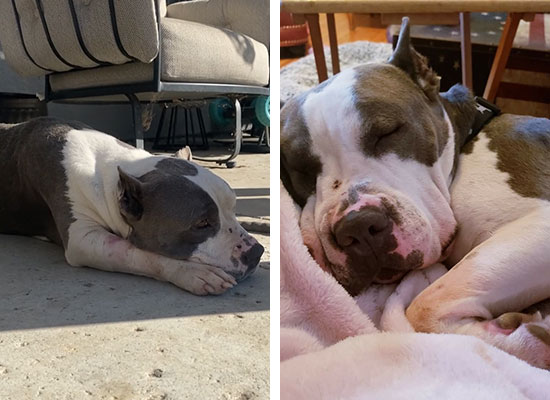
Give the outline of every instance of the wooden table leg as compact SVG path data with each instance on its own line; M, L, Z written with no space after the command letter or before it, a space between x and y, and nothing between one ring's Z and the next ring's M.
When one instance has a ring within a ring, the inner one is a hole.
M515 35L517 31L519 23L522 17L522 13L509 13L506 21L491 69L483 97L489 101L493 102L495 99L510 53Z
M348 23L350 31L351 31L355 30L356 26L355 22L355 18L353 13L347 13L348 21Z
M330 13L326 15L327 17L327 22L329 37L331 55L332 69L334 75L340 72L340 67L338 49L337 36L336 31L334 14Z
M467 87L473 91L472 72L472 50L471 41L470 18L470 12L460 13L460 22L461 44L461 55L462 77L462 81L463 85Z
M319 22L319 14L304 14L309 27L312 44L314 55L318 76L319 82L322 82L329 78L328 76L326 64L320 27Z

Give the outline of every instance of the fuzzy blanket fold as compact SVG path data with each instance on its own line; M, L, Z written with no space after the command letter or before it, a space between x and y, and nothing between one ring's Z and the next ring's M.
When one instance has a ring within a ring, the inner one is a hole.
M550 372L538 369L474 337L415 333L405 316L405 310L416 295L446 272L442 265L435 265L425 270L411 272L397 285L375 285L357 298L350 297L334 278L318 266L303 243L298 223L300 210L281 185L281 399L534 399L550 399Z

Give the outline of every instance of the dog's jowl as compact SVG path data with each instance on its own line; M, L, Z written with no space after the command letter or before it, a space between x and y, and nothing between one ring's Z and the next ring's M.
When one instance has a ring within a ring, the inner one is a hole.
M0 233L43 236L64 247L66 260L73 266L87 266L105 270L131 273L168 281L195 294L216 294L221 293L249 275L256 269L264 248L240 226L235 217L235 195L227 183L209 171L187 160L165 156L155 156L127 145L112 137L75 122L63 122L49 118L41 118L29 122L15 125L0 124Z
M405 18L396 49L388 62L363 65L345 70L321 85L287 102L281 111L281 176L287 190L302 209L300 227L306 244L321 267L332 274L353 295L359 294L373 282L394 282L410 271L444 261L451 270L419 295L408 308L407 316L417 331L462 333L475 335L537 366L550 367L550 317L521 313L528 307L550 297L550 120L506 114L494 117L471 142L466 143L478 111L475 100L466 88L457 85L445 93L439 93L439 77L410 45L408 20Z

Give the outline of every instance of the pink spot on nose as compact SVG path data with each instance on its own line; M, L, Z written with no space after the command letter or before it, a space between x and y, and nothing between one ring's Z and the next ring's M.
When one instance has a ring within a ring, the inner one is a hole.
M371 195L364 194L359 196L359 198L354 203L350 203L348 198L341 202L338 212L333 214L332 219L332 225L336 224L340 219L347 215L351 212L355 211L356 212L367 206L380 207L381 203L381 199L375 196Z
M406 236L402 230L398 227L394 225L392 232L392 234L397 242L397 246L393 252L405 257L412 252L415 248L414 243L411 242L410 238Z

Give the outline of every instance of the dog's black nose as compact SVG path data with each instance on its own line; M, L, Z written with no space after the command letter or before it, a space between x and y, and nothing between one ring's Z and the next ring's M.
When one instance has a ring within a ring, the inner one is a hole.
M374 207L366 207L358 211L351 211L335 224L333 231L337 244L347 253L352 253L359 256L369 256L375 253L386 252L386 248L391 235L392 228L392 224L387 214L378 208Z
M264 247L258 243L254 245L249 250L241 255L241 262L248 267L245 272L236 277L237 281L241 281L251 275L256 269L260 261L261 257L264 252Z
M249 269L251 268L255 268L258 264L262 255L264 252L264 247L258 243L256 243L247 251L241 255L241 262L245 265L247 265Z

